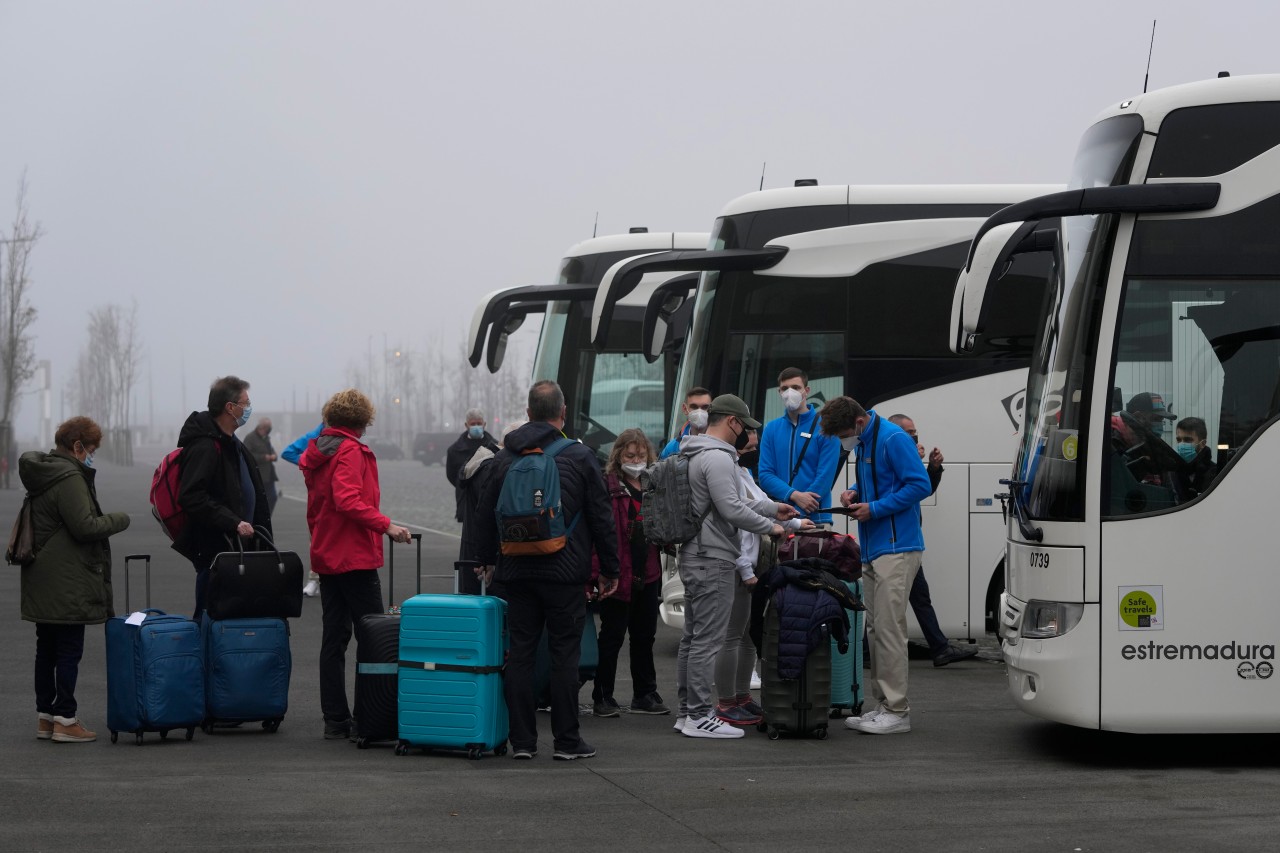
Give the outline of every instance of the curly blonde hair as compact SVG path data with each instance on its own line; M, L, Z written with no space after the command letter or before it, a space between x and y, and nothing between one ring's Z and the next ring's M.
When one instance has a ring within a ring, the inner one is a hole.
M355 388L349 388L335 394L327 401L322 410L322 416L326 425L357 430L363 429L373 422L376 410L369 398Z
M656 454L653 446L643 431L638 428L624 429L617 438L610 452L606 466L605 473L611 473L622 477L621 456L629 445L637 445L645 451L646 457L646 464L652 464L656 459Z

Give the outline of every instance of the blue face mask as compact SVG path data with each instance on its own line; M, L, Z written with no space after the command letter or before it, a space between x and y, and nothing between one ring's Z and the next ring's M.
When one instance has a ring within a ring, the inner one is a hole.
M1177 454L1185 461L1189 463L1197 456L1198 452L1194 444L1190 443L1179 443L1176 447Z
M252 413L252 404L243 407L241 414L236 421L237 427L243 427L248 421Z
M473 425L468 427L467 431L468 433L468 437L474 439L481 439L484 435L484 427L481 425Z

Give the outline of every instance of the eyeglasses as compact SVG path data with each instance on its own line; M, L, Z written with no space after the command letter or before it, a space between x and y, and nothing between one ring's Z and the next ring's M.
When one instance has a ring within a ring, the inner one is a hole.
M243 409L248 407L251 405L250 401L246 401L242 403L237 401L234 401L230 404L239 407Z

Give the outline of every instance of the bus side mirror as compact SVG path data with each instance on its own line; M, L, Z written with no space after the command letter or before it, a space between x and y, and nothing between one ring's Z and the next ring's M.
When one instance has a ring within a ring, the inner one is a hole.
M983 305L988 288L1006 269L1010 244L1022 240L1022 233L1031 223L1017 221L998 225L985 232L972 252L969 264L960 271L953 297L951 349L958 354L972 351L979 331Z

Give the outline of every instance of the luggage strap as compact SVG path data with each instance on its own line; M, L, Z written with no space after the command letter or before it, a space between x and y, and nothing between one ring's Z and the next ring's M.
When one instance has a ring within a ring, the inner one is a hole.
M380 663L365 662L361 663L357 663L357 674L380 675L397 675L399 666L395 663Z
M475 673L476 674L486 674L499 673L504 669L504 665L476 666L429 662L400 660L397 665L401 668L418 669L430 671Z

